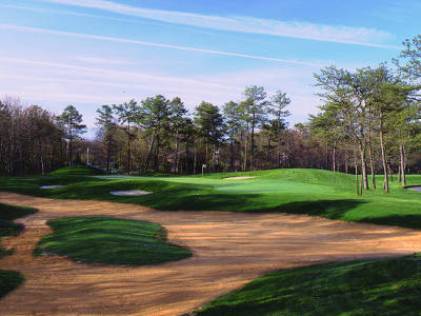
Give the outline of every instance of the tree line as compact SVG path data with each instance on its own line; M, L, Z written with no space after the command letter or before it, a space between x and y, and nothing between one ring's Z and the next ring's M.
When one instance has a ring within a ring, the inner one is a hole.
M406 185L406 172L419 172L421 168L420 142L421 138L420 113L421 35L405 43L405 48L399 58L390 66L386 64L354 70L343 69L332 66L321 69L315 76L316 85L320 90L319 94L323 103L317 115L312 115L307 123L289 126L288 121L291 100L285 92L279 91L269 96L264 87L252 86L246 88L240 101L230 101L221 106L203 101L190 114L181 98L169 99L162 95L116 104L103 105L98 108L96 119L98 132L94 140L82 139L87 127L83 123L82 116L74 106L69 106L59 115L54 115L38 106L22 107L17 100L5 99L0 102L0 174L5 175L17 175L35 173L43 174L61 165L69 165L83 162L104 169L107 173L120 172L143 175L153 172L181 174L224 171L242 171L289 167L320 168L356 174L357 180L357 191L359 195L365 190L378 187L376 175L383 173L383 189L388 192L390 175L397 173L400 183Z
M320 95L324 103L319 114L310 118L310 127L313 134L317 135L330 149L332 157L332 169L337 170L338 154L343 156L343 164L349 163L349 158L353 157L353 168L357 178L357 194L363 194L363 190L377 189L376 174L383 173L383 190L388 193L390 189L390 176L397 168L398 180L404 187L406 183L406 171L408 167L408 157L416 156L419 160L421 145L421 81L421 35L410 41L405 41L405 46L400 59L394 61L395 70L386 64L382 64L374 68L368 67L352 71L331 66L323 69L315 77L317 84L321 89Z

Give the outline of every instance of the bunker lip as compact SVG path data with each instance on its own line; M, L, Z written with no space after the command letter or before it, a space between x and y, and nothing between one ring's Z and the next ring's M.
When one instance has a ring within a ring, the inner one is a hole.
M223 178L223 180L243 180L254 179L257 177L253 176L240 176L236 177L231 177Z
M57 189L63 188L66 186L62 185L42 185L41 184L40 189L46 190Z
M151 194L154 192L150 192L141 190L119 190L115 191L111 191L110 194L116 196L124 196L128 197L135 196L142 196Z

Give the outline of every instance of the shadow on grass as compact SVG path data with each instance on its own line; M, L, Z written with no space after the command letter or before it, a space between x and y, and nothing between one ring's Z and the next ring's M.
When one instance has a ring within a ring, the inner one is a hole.
M361 221L363 221L369 223L383 225L397 226L414 229L420 229L421 227L421 215L395 215L393 216L389 216L374 218L366 218Z
M349 211L367 202L363 200L350 199L346 199L330 200L320 199L322 200L296 201L292 202L281 205L271 210L274 211L296 214L303 214L317 216L321 216L332 219L343 219L344 215Z

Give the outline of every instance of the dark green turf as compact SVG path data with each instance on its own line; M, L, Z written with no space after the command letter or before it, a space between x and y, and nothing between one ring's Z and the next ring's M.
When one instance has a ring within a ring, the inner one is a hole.
M237 315L252 316L294 316L317 315L323 316L336 315L358 316L391 315L421 315L421 257L415 256L394 259L370 260L342 263L327 264L275 272L259 278L250 283L243 288L225 295L206 305L198 312L196 316L233 316Z
M24 207L16 206L0 203L0 237L9 236L15 236L19 234L24 228L23 224L18 224L13 222L15 219L33 214L38 210L28 207ZM0 298L1 298L11 291L18 287L24 280L23 275L18 272L14 271L10 271L0 270ZM0 246L0 259L8 255L14 254L12 249L5 249Z
M18 272L12 271L0 270L0 298L4 297L7 294L11 291L18 287L24 280L24 279L23 275Z
M116 265L148 265L183 259L192 256L191 252L187 249L167 242L165 230L158 224L148 222L104 217L72 217L52 220L47 222L55 232L41 239L34 253L38 255L47 254L54 254L66 256L78 262L111 264Z
M16 206L0 203L0 238L6 236L16 236L21 233L24 228L23 224L18 224L13 222L15 219L33 214L37 211L36 209L25 207ZM12 253L13 251L4 249L0 246L0 258L1 258Z

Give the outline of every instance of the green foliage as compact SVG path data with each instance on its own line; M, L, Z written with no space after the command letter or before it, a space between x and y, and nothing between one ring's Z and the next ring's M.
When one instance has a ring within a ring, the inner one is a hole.
M402 315L415 315L417 311L421 310L421 302L419 298L421 294L421 258L415 255L408 257L378 260L370 260L341 263L326 264L295 269L283 270L258 278L241 289L223 296L208 304L197 312L197 316L203 316L246 315L251 316L280 315L296 316L315 315Z
M18 272L13 271L1 270L0 271L0 298L4 297L7 294L11 291L18 287L24 280L24 279L23 275Z
M72 217L52 220L48 222L54 232L41 240L34 252L36 255L53 254L67 256L76 261L91 263L101 263L119 265L144 265L155 264L183 259L191 256L191 252L185 248L171 244L166 241L166 234L162 227L158 224L148 222L104 217Z

